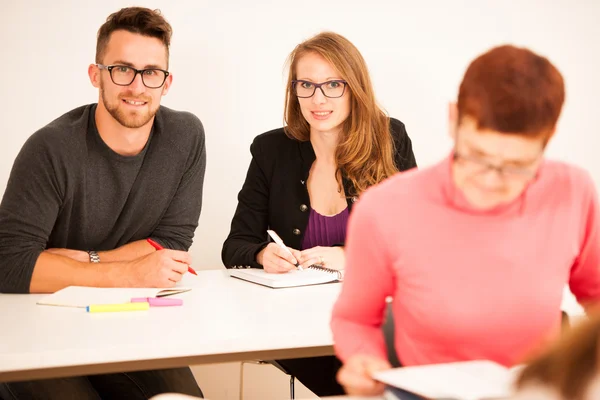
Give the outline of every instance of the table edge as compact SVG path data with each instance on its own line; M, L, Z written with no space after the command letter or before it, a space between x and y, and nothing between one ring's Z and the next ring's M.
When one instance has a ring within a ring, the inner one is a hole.
M204 364L208 364L232 362L239 362L247 360L268 360L323 356L334 355L334 350L332 345L301 348L292 348L243 352L217 354L151 359L75 365L27 369L23 370L0 371L0 382L8 382L67 377L111 373L173 368Z

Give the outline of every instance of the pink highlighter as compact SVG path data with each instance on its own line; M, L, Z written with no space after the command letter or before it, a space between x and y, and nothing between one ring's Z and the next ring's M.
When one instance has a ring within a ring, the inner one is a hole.
M183 305L183 300L181 299L170 298L158 297L143 297L141 298L132 298L130 303L148 302L151 308L152 307L178 306Z

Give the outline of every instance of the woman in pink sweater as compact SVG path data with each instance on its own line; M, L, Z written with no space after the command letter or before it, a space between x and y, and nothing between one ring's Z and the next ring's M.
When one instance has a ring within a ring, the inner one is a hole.
M395 322L395 345L400 362L405 366L479 359L492 360L508 366L519 362L558 334L561 322L560 307L564 285L568 283L579 301L585 305L600 300L600 238L597 194L589 174L577 167L544 159L544 151L555 130L564 100L564 85L562 75L548 60L526 49L502 45L476 58L469 67L460 86L457 104L450 109L450 125L455 147L447 158L430 168L398 174L363 194L350 220L346 252L346 274L342 291L334 309L331 323L337 356L345 363L337 378L350 394L377 394L384 388L369 377L373 371L389 368L381 327L388 295L392 297Z

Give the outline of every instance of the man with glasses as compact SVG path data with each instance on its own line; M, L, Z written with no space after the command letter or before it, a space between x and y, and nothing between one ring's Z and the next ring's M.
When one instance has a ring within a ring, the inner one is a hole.
M48 293L71 285L106 287L171 287L182 278L192 260L188 253L199 219L206 159L203 126L193 114L160 107L160 100L169 90L172 80L168 65L171 25L156 11L134 7L123 9L109 16L98 32L96 63L89 66L88 72L92 85L100 90L98 103L79 107L60 117L30 137L16 158L0 208L0 293ZM144 399L163 392L178 392L198 396L202 395L189 368L174 369L0 384L0 397L6 399L89 399L112 398ZM156 251L147 241L149 237L159 243L167 250Z

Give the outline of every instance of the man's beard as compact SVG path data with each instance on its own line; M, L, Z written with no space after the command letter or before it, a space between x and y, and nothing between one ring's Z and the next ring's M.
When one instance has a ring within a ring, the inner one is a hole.
M115 103L110 103L106 97L105 92L101 87L100 91L103 103L105 107L111 116L124 127L135 129L146 125L155 115L158 109L158 105L154 110L152 107L152 99L149 97L134 98L134 96L127 96L126 94L120 95ZM119 107L123 97L127 97L127 98L146 102L148 107L148 111L140 113L130 112L125 111L120 107Z

